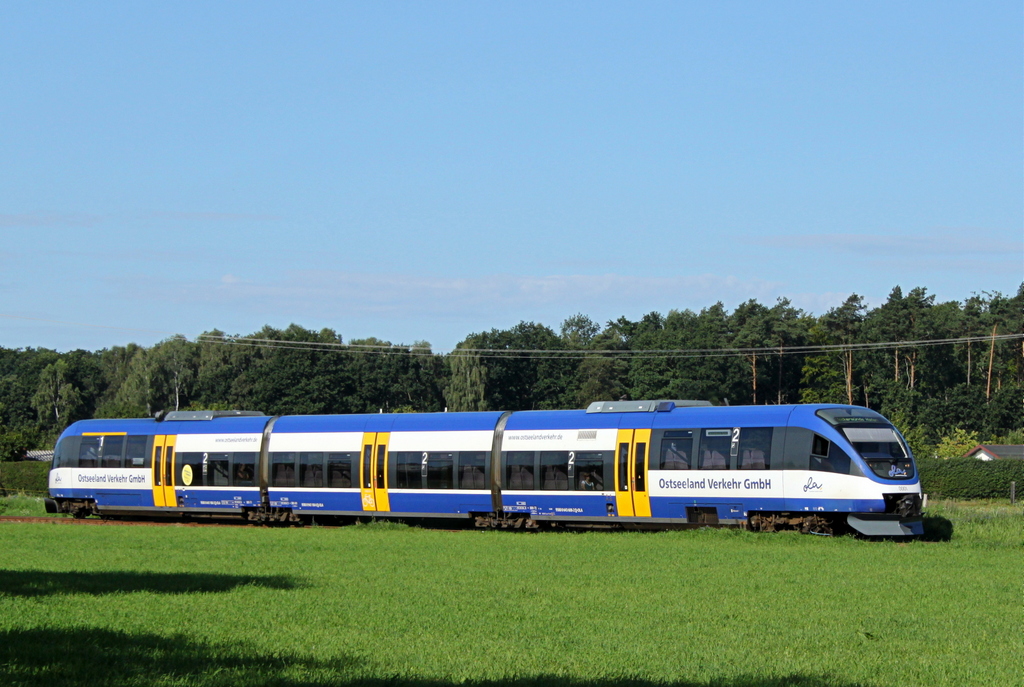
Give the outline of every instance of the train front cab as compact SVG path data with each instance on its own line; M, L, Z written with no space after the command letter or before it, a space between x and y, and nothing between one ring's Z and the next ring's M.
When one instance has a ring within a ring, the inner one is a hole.
M149 469L152 440L150 428L152 421L142 420L99 420L74 423L61 436L56 444L49 477L50 498L46 499L47 512L71 513L78 518L108 510L135 510L151 507L152 503Z
M847 492L853 496L846 508L846 524L855 531L866 536L887 537L920 536L923 532L921 484L909 445L898 431L885 417L870 409L854 406L797 406L792 423L815 429L817 439L809 457L813 468L816 462L830 463L835 469L833 454L838 454L842 467L839 471L848 473L852 481ZM817 448L823 437L827 439L828 448Z
M57 445L49 480L50 498L47 502L47 511L72 513L78 517L89 515L188 515L241 514L248 509L259 510L262 503L259 486L254 476L267 417L260 414L238 411L170 412L162 423L153 419L92 420L75 423L64 432Z

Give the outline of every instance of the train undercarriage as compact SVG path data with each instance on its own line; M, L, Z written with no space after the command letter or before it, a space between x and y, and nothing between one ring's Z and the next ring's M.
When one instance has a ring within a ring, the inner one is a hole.
M141 512L136 509L100 508L93 499L46 499L46 512L67 514L77 519L95 516L106 519L176 519L189 520L212 519L240 519L255 525L276 525L343 524L380 519L409 521L419 523L436 520L450 527L460 521L466 526L484 529L535 531L543 529L615 529L642 530L693 529L704 527L721 528L738 528L767 533L791 531L822 536L857 534L869 536L914 536L923 533L919 508L916 515L897 512L870 514L783 512L751 512L746 520L720 521L709 513L689 513L686 521L661 519L647 522L641 519L597 519L561 520L520 513L471 513L459 518L429 517L378 516L372 513L335 515L298 514L287 508L244 508L237 512L186 511L155 509L151 512Z

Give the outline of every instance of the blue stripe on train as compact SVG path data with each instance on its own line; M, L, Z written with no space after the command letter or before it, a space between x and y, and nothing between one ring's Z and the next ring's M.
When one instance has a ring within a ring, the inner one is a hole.
M361 495L359 491L337 491L333 490L315 491L281 488L271 488L268 494L271 507L280 508L291 508L294 512L313 511L362 511Z
M251 507L259 507L261 503L259 488L242 487L227 489L179 488L175 490L178 507L186 508L217 509Z
M503 511L510 513L529 513L543 515L608 517L608 503L614 503L614 497L597 492L589 493L584 492L546 495L542 492L536 492L526 495L516 495L502 494Z
M693 498L685 499L677 497L654 497L650 498L652 518L687 518L687 507L716 507L719 519L745 519L747 512L751 510L778 511L785 510L783 498L740 499L718 498Z
M390 510L394 512L419 513L486 513L492 511L491 498L490 494L466 493L455 492L439 494L427 494L411 492L388 492Z
M63 488L63 489L50 489L50 497L60 499L93 499L99 507L124 506L149 507L153 506L153 499L152 490L114 490L104 491L93 488Z
M719 519L745 519L748 512L755 511L822 512L857 513L885 512L885 504L883 500L858 499L813 499L753 498L740 499L718 498L696 498L684 499L676 497L651 497L652 518L686 518L686 507L717 507Z
M874 512L885 513L885 502L881 499L822 499L804 498L798 499L786 498L786 510L806 512L814 511L827 512L842 512L865 513Z
M783 511L798 512L885 513L885 502L880 499L856 499L706 498L650 497L653 518L687 518L686 507L716 507L720 519L743 519L749 511ZM606 517L609 503L614 503L614 497L598 493L545 494L541 491L523 495L503 494L503 509L507 512L552 515ZM390 491L389 496L391 512L452 514L491 511L490 494L458 492L433 493L400 492ZM270 506L288 508L298 511L363 511L359 491L308 491L297 489L271 489ZM177 488L178 507L215 510L229 508L260 507L260 490L253 488L221 489ZM150 507L154 505L151 490L122 490L68 489L51 489L51 497L66 499L94 499L99 507Z

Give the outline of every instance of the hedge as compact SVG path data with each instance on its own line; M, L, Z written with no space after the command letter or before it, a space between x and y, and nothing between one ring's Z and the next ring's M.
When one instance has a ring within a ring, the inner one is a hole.
M0 463L0 494L7 494L23 492L45 494L48 490L48 477L50 466L50 462L34 461L9 461Z
M1011 481L1016 481L1018 493L1024 495L1024 460L1010 459L984 461L974 458L957 458L945 459L923 458L917 460L923 492L932 497L959 499L1009 498Z

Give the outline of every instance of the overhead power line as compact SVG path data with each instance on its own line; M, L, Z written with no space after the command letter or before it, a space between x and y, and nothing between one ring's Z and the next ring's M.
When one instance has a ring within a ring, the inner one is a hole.
M737 355L770 356L822 353L853 350L880 350L937 346L1024 339L1024 334L1005 334L994 336L979 336L921 340L818 345L704 349L587 350L581 349L509 349L457 348L446 352L450 355L465 355L483 358L564 359L606 358L615 359L732 357ZM195 340L205 343L327 352L341 352L363 354L401 354L427 356L443 354L442 352L415 346L356 344L325 342L310 342L201 335Z
M305 341L203 334L196 336L193 341L197 343L279 349L371 355L391 355L400 354L416 356L453 355L464 355L483 358L538 359L564 359L568 360L591 358L619 359L682 358L706 358L731 357L739 355L765 357L803 354L808 355L840 351L861 351L956 345L972 343L1024 340L1024 333L984 335L937 339L788 346L734 347L711 349L519 349L463 348L433 350L429 347L395 344L355 344L325 341ZM0 317L67 325L95 327L123 331L159 334L187 339L179 334L156 330L127 328L105 325L61 321L30 317L0 314Z

